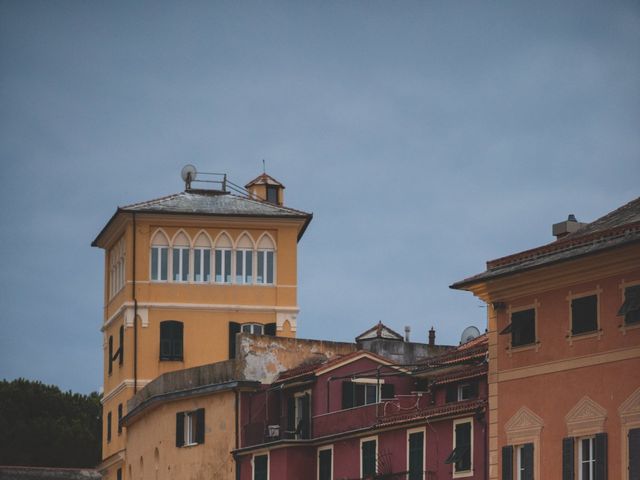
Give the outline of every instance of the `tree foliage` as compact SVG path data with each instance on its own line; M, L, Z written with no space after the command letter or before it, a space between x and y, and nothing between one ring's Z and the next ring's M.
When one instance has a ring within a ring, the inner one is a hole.
M94 391L88 395L60 391L58 387L24 379L18 379L10 382L5 380L0 381L0 465L15 465L61 467L93 467L99 463L101 451L101 412L100 395Z

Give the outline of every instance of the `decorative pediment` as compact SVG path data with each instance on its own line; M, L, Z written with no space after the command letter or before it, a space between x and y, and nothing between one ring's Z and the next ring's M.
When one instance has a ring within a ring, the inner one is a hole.
M621 419L623 423L632 423L640 422L640 388L638 388L622 403L618 409Z
M584 396L569 412L565 417L569 436L577 436L594 434L604 430L604 423L608 412L604 408L587 396Z
M540 432L544 425L544 420L528 408L523 406L508 420L504 427L507 435L507 440L509 444L515 444L528 442L533 440L540 435Z

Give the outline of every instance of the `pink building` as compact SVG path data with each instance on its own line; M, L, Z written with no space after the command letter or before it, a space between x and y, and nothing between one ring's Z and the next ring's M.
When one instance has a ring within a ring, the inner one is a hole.
M240 480L310 479L331 480L377 478L381 479L438 480L455 478L486 479L485 456L487 445L486 410L487 388L487 337L483 335L437 356L420 359L407 366L369 351L361 350L328 361L308 362L280 374L275 381L254 392L243 392L240 397L240 448L234 451Z

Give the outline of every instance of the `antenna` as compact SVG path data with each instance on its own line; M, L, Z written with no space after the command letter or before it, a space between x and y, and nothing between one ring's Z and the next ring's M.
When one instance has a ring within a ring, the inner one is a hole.
M197 171L195 166L191 164L186 164L181 171L181 177L185 184L185 190L191 190L191 182L195 180L197 175Z
M263 174L266 174L266 166L265 159L262 159L263 167Z
M461 335L460 344L463 344L468 342L476 338L480 335L480 332L478 328L474 326L469 326L464 329Z

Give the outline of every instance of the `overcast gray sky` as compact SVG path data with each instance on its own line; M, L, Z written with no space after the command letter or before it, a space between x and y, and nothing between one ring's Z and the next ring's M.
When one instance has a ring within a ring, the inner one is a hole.
M640 6L639 2L389 1L132 2L0 0L0 157L1 163L0 378L28 377L86 393L102 385L101 344L103 253L89 244L118 206L181 191L180 168L190 162L203 171L224 171L241 185L261 172L264 157L268 172L286 185L286 205L313 212L315 217L299 246L299 337L348 340L380 320L400 332L410 324L413 340L425 340L428 328L435 326L440 343L457 343L464 326L485 327L485 311L471 294L449 290L449 284L484 269L484 261L552 241L551 224L574 212L580 221L590 221L640 195Z

